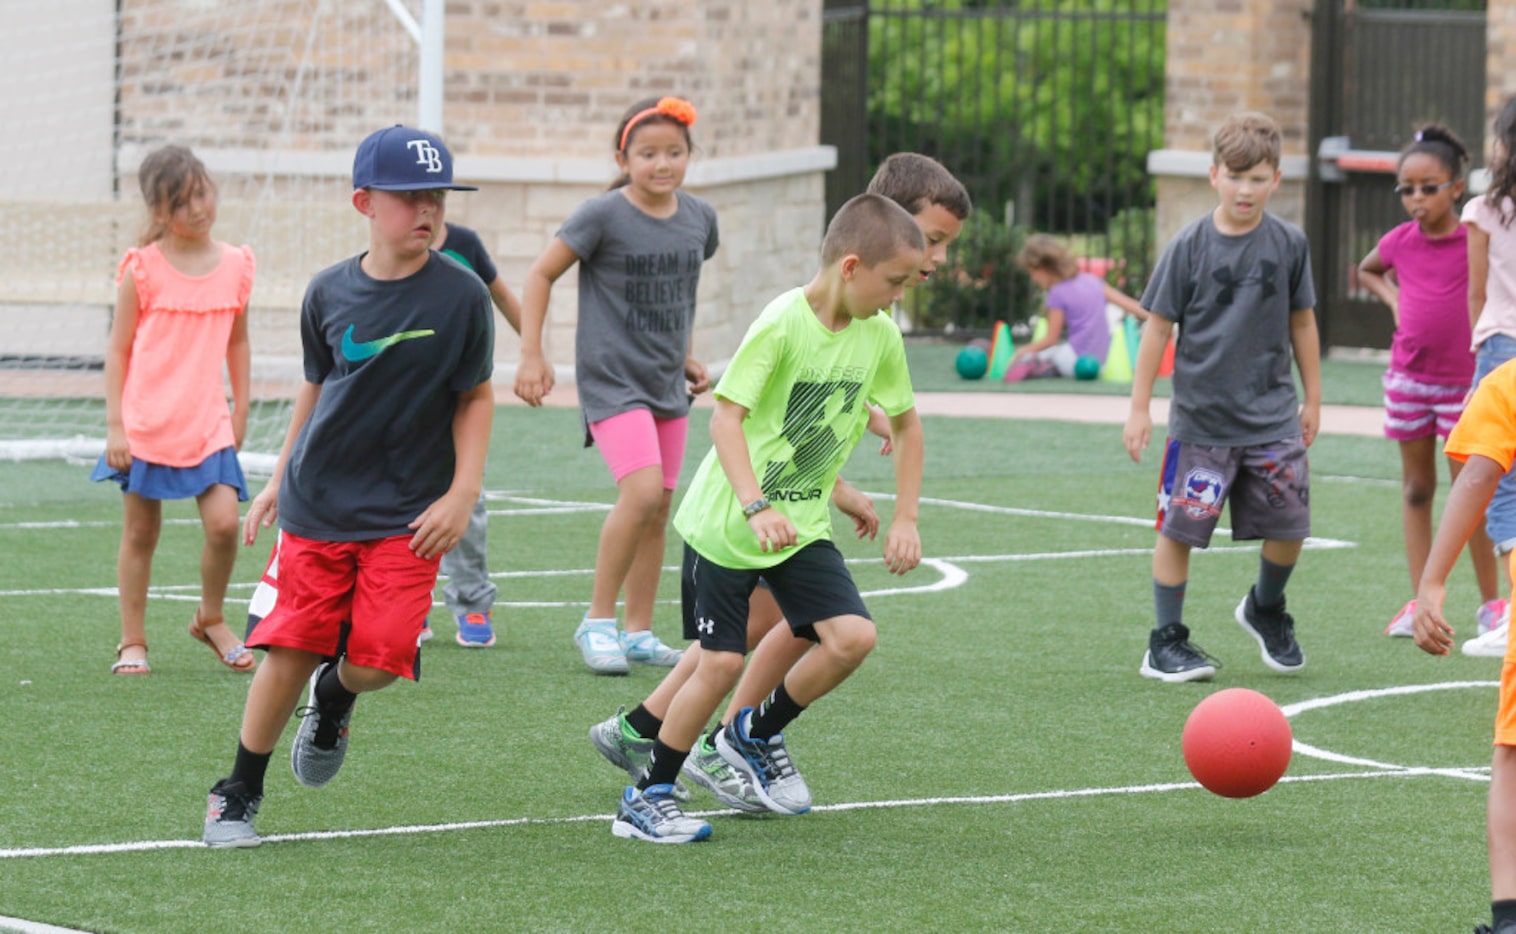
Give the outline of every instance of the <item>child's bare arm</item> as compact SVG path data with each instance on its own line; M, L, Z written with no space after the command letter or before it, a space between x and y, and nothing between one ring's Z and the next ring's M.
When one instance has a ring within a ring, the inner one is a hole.
M1304 394L1300 415L1303 443L1308 446L1312 444L1319 429L1322 398L1320 371L1320 346L1315 313L1313 308L1293 310L1290 317L1290 336L1294 358L1299 372Z
M1442 615L1446 580L1464 547L1481 521L1498 483L1505 472L1495 460L1481 455L1473 455L1468 458L1451 489L1418 586L1413 624L1416 645L1431 655L1448 655L1453 645L1454 629Z
M294 443L320 396L322 389L321 384L302 381L295 398L289 426L271 477L250 504L243 525L243 543L250 546L255 543L259 529L271 527L277 519L277 496L287 462Z
M721 467L741 506L746 506L764 498L764 493L751 465L751 455L741 426L748 414L748 408L718 396L710 424L712 440ZM763 551L776 551L797 543L798 533L792 522L781 512L772 508L765 508L746 518Z
M1476 326L1486 303L1490 235L1473 223L1465 224L1467 235L1468 289L1468 310L1471 329Z
M1134 317L1141 321L1145 321L1150 317L1150 313L1145 309L1134 299L1108 283L1104 283L1104 294L1108 303L1117 304L1125 313Z
M552 366L546 361L542 345L542 334L552 285L578 260L578 256L561 240L555 237L529 269L523 289L520 322L521 349L514 389L516 395L531 406L539 406L555 384Z
M131 459L124 429L122 402L126 374L138 319L138 298L133 275L123 275L119 284L104 363L107 434L106 457L108 465L114 469L124 471L130 467Z
M244 442L250 407L250 343L247 311L245 307L235 318L228 344L227 367L233 402L232 418L235 447L240 450Z
M1376 246L1363 258L1358 267L1358 275L1360 284L1386 304L1390 309L1397 329L1399 322L1398 297L1398 287L1389 278L1380 257Z
M892 574L903 574L917 566L921 558L922 549L918 526L919 503L924 460L924 434L918 413L912 408L891 418L893 461L896 478L896 499L894 512L886 537L884 548L885 563Z
M1134 461L1140 462L1142 452L1150 442L1152 426L1150 408L1153 386L1173 328L1173 321L1156 314L1150 316L1143 328L1133 376L1130 410L1123 432L1124 446Z
M416 531L409 546L415 554L424 559L438 557L453 548L465 533L470 516L481 492L484 467L494 415L494 394L492 381L487 380L458 395L452 428L455 457L455 469L452 484L443 496L428 506L409 526Z
M501 276L497 275L495 279L487 286L493 302L512 329L519 335L522 329L521 324L522 311L520 302L514 294L508 287Z

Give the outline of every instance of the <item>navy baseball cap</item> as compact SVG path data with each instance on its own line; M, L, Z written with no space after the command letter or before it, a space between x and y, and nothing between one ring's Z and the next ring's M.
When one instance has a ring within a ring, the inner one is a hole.
M367 188L390 191L413 191L443 189L469 191L478 190L473 186L453 183L451 154L440 138L426 131L398 124L372 133L359 144L354 158L353 185L355 189Z

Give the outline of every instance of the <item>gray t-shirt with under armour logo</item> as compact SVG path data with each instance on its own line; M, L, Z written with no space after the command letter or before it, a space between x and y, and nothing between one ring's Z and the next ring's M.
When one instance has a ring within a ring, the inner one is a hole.
M1191 443L1240 447L1286 439L1299 435L1298 398L1292 373L1291 313L1314 308L1315 299L1307 241L1303 231L1267 213L1255 229L1238 237L1221 234L1209 213L1184 227L1165 249L1141 300L1142 306L1178 325L1168 437Z

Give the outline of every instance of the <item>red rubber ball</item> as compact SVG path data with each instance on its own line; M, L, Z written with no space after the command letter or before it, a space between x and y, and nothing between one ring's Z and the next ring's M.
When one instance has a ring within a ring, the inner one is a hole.
M1203 787L1220 796L1231 798L1246 798L1258 795L1275 785L1288 767L1292 749L1292 732L1287 718L1277 704L1261 693L1243 688L1230 688L1211 694L1196 706L1186 721L1182 737L1183 756L1191 774Z

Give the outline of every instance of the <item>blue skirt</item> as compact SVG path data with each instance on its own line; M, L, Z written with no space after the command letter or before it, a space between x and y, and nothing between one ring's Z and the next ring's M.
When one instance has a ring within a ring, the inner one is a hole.
M229 446L214 453L195 467L170 467L134 458L127 472L111 469L102 453L91 475L91 481L113 480L120 485L124 493L134 493L145 498L158 500L195 498L216 484L224 484L237 490L239 502L248 500L247 484L234 447Z

